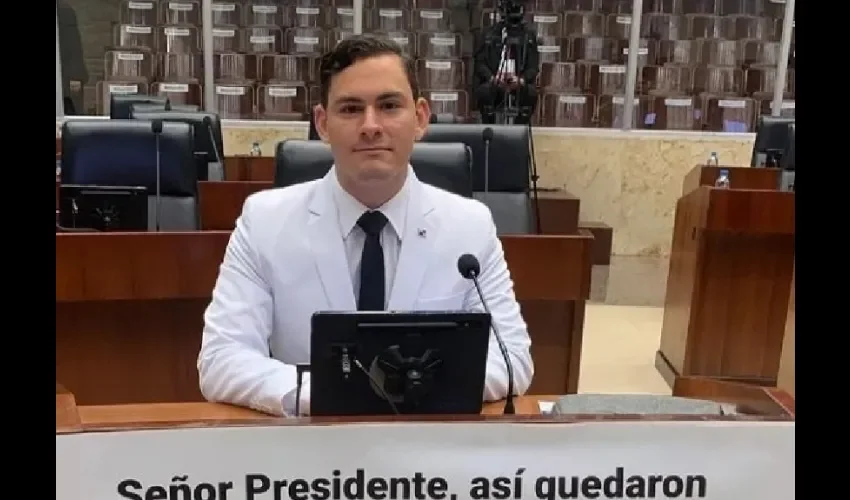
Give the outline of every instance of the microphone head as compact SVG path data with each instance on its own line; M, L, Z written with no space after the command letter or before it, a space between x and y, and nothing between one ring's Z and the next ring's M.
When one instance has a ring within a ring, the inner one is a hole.
M482 134L484 142L485 141L492 141L494 134L493 130L491 127L487 127L483 130Z
M163 126L163 121L160 119L155 119L157 120L152 120L151 127L153 133L155 134L159 134L162 132Z
M462 276L467 279L471 279L478 276L480 273L480 264L478 260L474 255L468 254L464 254L458 258L457 266L459 271Z
M203 125L206 127L211 127L212 123L212 119L208 116L204 116L202 120Z

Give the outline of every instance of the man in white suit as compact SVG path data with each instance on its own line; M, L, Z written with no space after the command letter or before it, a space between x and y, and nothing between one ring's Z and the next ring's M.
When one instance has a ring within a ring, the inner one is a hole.
M512 283L491 214L484 205L419 182L409 165L413 144L424 135L430 116L429 103L420 96L412 63L394 42L366 35L345 39L321 60L321 105L315 109L316 130L332 149L335 165L322 180L256 193L246 201L228 246L207 311L198 363L201 391L208 400L235 404L278 415L292 415L295 405L296 365L309 363L310 317L318 310L484 310L473 286L457 272L457 257L470 252L481 261L481 285L512 361L516 395L528 389L533 373L528 332L512 289ZM491 336L486 372L485 400L498 400L507 397L507 370L495 339ZM302 413L309 413L309 379L306 375L300 401Z

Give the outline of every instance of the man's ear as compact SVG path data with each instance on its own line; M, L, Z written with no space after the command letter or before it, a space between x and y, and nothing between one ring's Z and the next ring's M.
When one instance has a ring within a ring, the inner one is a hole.
M431 117L431 111L429 102L424 98L421 97L417 99L415 106L416 110L417 130L415 139L419 142L425 134Z
M320 137L324 142L328 142L327 125L327 113L325 109L321 104L317 104L313 109L313 118L316 130Z

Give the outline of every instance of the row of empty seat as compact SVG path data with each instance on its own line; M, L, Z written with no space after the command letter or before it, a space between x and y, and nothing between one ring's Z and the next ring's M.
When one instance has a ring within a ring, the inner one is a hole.
M639 101L654 102L654 98L692 98L697 116L690 119L687 129L725 128L705 122L711 98L752 99L745 109L760 109L773 90L784 6L770 1L645 0L642 17L637 92ZM257 0L249 1L213 2L213 72L215 96L222 118L301 120L318 99L318 57L353 32L354 18L352 0ZM632 2L613 0L526 0L526 21L539 35L541 69L538 84L540 97L534 123L548 126L618 126L616 116L606 119L609 99L624 94ZM172 102L203 106L203 43L200 1L174 2L164 1L122 1L112 28L113 46L106 49L100 78L88 96L98 114L108 114L109 93L139 91L168 95ZM420 85L435 111L459 121L475 121L473 50L482 31L495 20L496 1L470 1L465 4L449 0L364 0L364 30L380 31L400 43L417 62ZM684 121L640 119L639 126L683 128ZM792 46L785 98L794 102L794 52ZM587 103L578 111L572 101L584 99ZM752 127L752 119L742 121Z

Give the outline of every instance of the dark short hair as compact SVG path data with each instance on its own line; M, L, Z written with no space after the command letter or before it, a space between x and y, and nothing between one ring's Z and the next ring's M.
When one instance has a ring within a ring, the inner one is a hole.
M323 106L327 106L330 87L332 78L356 62L373 57L390 54L398 56L401 60L407 75L414 99L419 98L419 87L413 62L411 58L406 55L399 44L384 36L372 34L351 35L338 43L336 47L322 56L320 66L321 102Z

